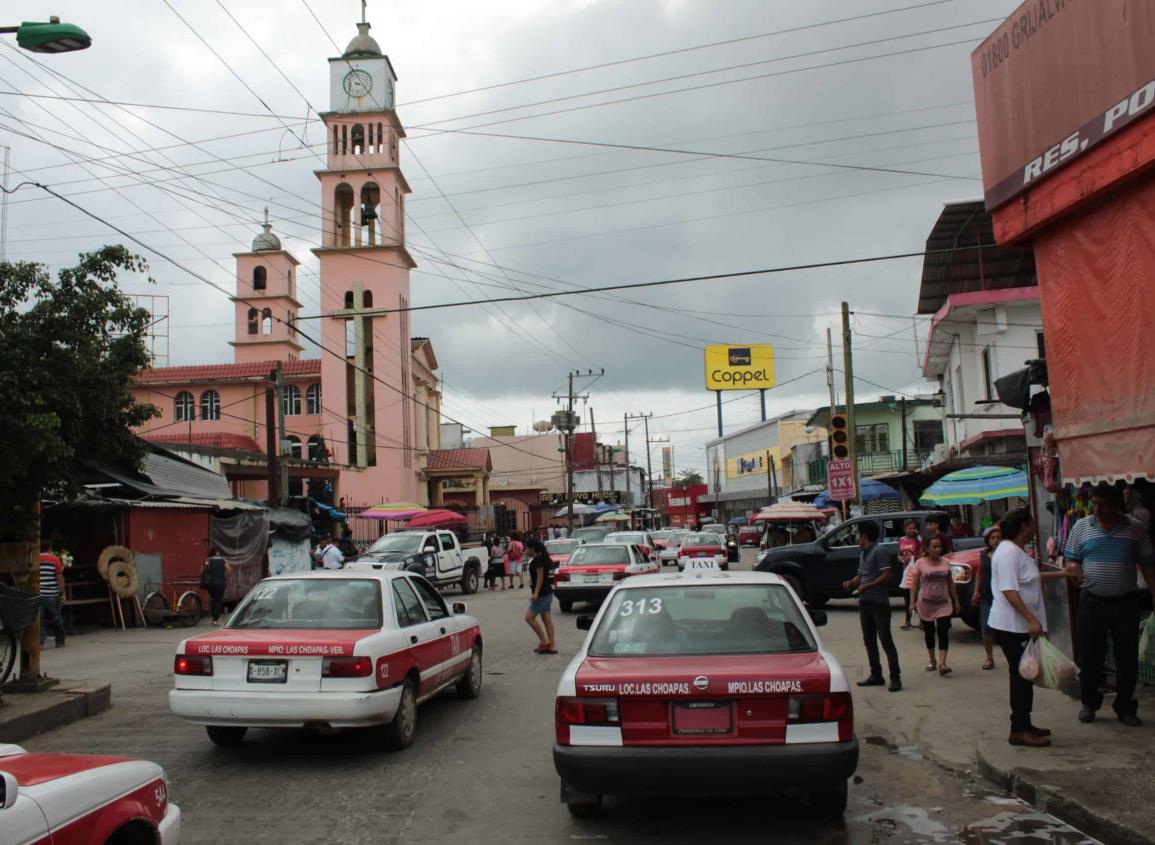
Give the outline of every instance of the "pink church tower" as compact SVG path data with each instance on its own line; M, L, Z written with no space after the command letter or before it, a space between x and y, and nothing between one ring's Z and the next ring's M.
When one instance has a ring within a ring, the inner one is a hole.
M251 252L234 254L237 272L237 301L235 305L235 338L232 342L235 361L239 363L298 359L302 348L298 341L296 325L301 305L296 298L296 269L299 262L281 246L279 238L273 234L266 209L263 230L253 241Z
M315 172L320 183L323 209L322 246L314 250L320 263L322 320L322 371L325 388L324 428L334 461L352 468L342 479L343 492L353 502L375 503L385 498L420 500L416 443L417 413L414 392L409 314L394 310L410 304L410 269L416 266L405 245L404 196L411 191L399 168L399 141L406 135L394 109L396 76L390 62L368 32L371 25L363 21L342 56L330 59L330 111L320 116L327 130L327 167Z

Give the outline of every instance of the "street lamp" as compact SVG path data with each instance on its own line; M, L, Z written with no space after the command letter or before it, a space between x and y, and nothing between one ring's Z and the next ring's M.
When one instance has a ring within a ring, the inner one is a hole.
M9 27L0 27L0 33L15 33L19 47L32 52L45 53L59 53L76 51L86 49L91 45L91 37L79 27L72 24L62 24L58 16L51 16L48 22L22 22L19 26Z

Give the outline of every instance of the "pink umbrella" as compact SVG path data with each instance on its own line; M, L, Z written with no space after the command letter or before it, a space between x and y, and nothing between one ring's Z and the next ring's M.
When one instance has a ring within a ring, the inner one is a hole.
M407 523L407 528L441 527L468 523L467 518L460 513L454 511L442 509L433 509L413 517Z
M415 503L399 502L376 505L365 509L356 515L360 518L387 521L402 521L427 512L427 508Z

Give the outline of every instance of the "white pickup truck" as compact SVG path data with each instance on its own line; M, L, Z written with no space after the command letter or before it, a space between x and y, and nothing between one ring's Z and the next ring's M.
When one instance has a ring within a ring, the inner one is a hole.
M483 569L482 559L486 549L463 549L456 535L451 530L425 531L414 530L388 534L378 539L368 550L346 565L346 569L406 570L420 574L440 589L456 585L465 594L474 594L478 589Z

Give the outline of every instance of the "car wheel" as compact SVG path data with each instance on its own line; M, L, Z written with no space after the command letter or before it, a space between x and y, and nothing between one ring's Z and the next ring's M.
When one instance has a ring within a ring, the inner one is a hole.
M559 599L559 607L563 613L569 613L572 611L573 603L572 601Z
M601 796L596 796L595 800L567 803L567 808L570 814L576 818L588 818L597 815L601 809L602 803Z
M827 791L818 792L811 795L811 805L819 815L830 818L840 818L844 815L848 801L848 782L844 781Z
M463 576L461 583L461 590L463 594L470 595L477 592L479 583L478 568L473 566L468 566Z
M396 713L392 721L381 729L382 733L381 740L384 747L393 750L403 750L411 745L415 737L417 718L416 694L412 680L407 679L403 684L401 696Z
M226 747L235 747L241 745L247 732L247 727L227 726L211 726L206 726L206 731L209 738L215 745Z
M472 650L469 666L466 672L457 683L456 688L457 695L461 698L469 700L479 698L482 682L482 653L480 647L475 645Z
M799 599L801 601L805 602L805 593L802 581L798 577L791 575L782 576L787 584L795 593Z

